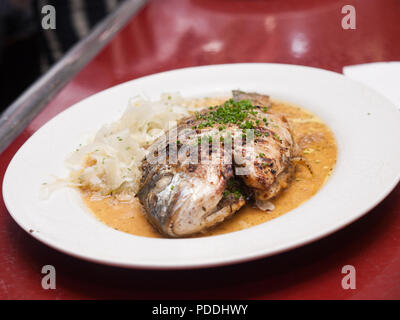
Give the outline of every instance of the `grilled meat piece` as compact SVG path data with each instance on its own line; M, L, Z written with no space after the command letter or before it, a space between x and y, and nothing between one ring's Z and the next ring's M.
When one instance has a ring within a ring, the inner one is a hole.
M259 106L256 110L262 118L267 119L255 126L255 131L261 133L255 137L254 150L255 157L245 164L250 173L241 177L248 186L254 189L256 200L267 200L276 196L282 189L286 188L292 177L295 171L295 164L300 158L300 150L293 137L290 126L286 118L282 115L274 113L269 111L271 104L268 96L262 95L255 93L247 93L240 91L233 91L233 96L235 101L248 100L253 104Z
M194 234L216 225L232 215L243 206L250 193L242 190L251 190L256 200L267 200L275 196L286 187L295 170L294 160L299 156L299 150L293 138L289 124L285 117L268 111L271 104L268 96L238 91L233 91L233 98L223 105L205 109L195 116L181 120L177 127L169 131L167 135L157 140L151 147L149 154L153 153L160 157L165 156L164 161L154 163L148 155L142 164L142 178L139 191L137 195L147 214L148 219L162 234L172 237L182 237ZM253 138L245 137L246 129L252 130ZM229 161L229 153L233 153L233 161ZM212 160L217 153L216 161L204 161L204 159Z
M198 138L204 137L208 138L212 130L203 130L198 135L188 128L194 123L190 117L177 126L177 136L179 153L175 160L171 159L171 143L177 141L169 135L165 138L161 138L152 145L153 150L166 150L165 160L155 165L146 158L142 164L142 179L139 191L137 195L145 210L149 220L162 234L172 237L179 237L188 236L205 230L221 222L238 210L245 204L245 198L239 193L227 192L228 183L233 176L233 164L215 163L196 163L190 155L194 155L201 159L201 152L202 148L198 148ZM206 141L207 155L209 152L208 140ZM221 145L217 144L216 148L221 148Z

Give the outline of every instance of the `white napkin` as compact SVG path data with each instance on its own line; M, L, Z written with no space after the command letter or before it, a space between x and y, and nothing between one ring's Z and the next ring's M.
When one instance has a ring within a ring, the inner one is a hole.
M376 63L370 63L343 67L343 74L374 89L385 96L400 108L400 62L380 62Z

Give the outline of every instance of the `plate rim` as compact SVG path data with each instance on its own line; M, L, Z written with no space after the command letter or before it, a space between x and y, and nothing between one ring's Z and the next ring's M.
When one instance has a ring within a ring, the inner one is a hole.
M239 254L240 257L223 258L219 261L211 262L199 262L179 264L163 264L155 265L151 263L140 263L136 262L132 263L115 262L104 259L91 257L71 251L53 243L44 237L40 233L30 232L15 214L12 209L13 206L8 202L6 190L10 166L23 148L42 128L52 121L60 117L69 110L79 108L82 103L84 104L86 100L111 89L116 90L120 87L129 85L137 80L148 79L152 77L182 71L223 67L250 66L258 65L308 69L329 73L355 83L378 96L385 101L387 106L391 106L394 110L399 111L397 107L383 95L369 87L357 81L350 79L342 74L332 71L318 68L292 64L270 63L234 63L230 64L222 64L198 66L170 70L148 75L130 80L105 89L95 93L79 101L68 107L47 121L26 140L13 156L8 165L3 178L2 189L3 200L10 215L17 224L32 237L50 247L56 250L74 257L95 263L118 267L137 269L168 270L208 268L245 262L267 257L291 250L308 244L330 235L346 227L362 217L373 209L387 197L400 181L400 171L393 179L391 184L376 197L377 199L362 211L343 222L326 231L321 231L317 234L312 234L307 238L297 242L296 244L288 244L266 253L261 250L248 254Z

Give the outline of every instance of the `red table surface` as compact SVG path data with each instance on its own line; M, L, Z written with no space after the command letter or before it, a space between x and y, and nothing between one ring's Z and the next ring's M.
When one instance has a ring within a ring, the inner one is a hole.
M149 74L172 69L200 65L242 62L273 62L305 65L341 72L343 66L368 62L400 60L400 0L326 1L270 0L264 1L224 0L156 0L151 2L107 45L105 49L70 82L34 120L0 157L1 180L14 153L33 133L56 114L92 94L120 83ZM309 245L276 256L236 265L202 270L168 271L129 270L99 265L79 260L53 250L32 238L16 225L0 199L0 299L77 299L117 298L192 299L198 298L277 299L400 299L400 189L398 185L387 198L366 216L335 234ZM356 30L345 30L341 28L342 6L349 3L356 7ZM44 290L41 286L43 265L54 265L57 272L57 290ZM341 285L343 266L349 264L356 268L356 290L344 290Z

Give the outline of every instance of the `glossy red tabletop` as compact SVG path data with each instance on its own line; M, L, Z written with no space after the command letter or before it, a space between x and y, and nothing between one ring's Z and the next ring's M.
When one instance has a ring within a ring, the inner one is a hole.
M80 100L99 91L129 80L161 71L200 65L242 62L267 62L299 64L341 72L343 66L368 62L400 60L400 0L323 1L319 0L251 0L153 0L106 46L107 47L66 86L0 157L0 170L1 180L14 153L34 132L55 115ZM53 250L35 240L16 225L1 200L0 208L0 298L22 299L159 298L172 299L204 298L297 299L400 299L400 187L398 186L383 202L361 219L333 235L301 248L272 257L237 265L203 270L165 271L128 270L94 264L76 259ZM356 9L356 30L345 30L340 26L343 15L340 10L344 4L352 4ZM41 286L43 265L54 265L57 273L55 290L44 290ZM356 290L344 290L341 285L343 275L340 271L344 265L353 265L356 270Z

